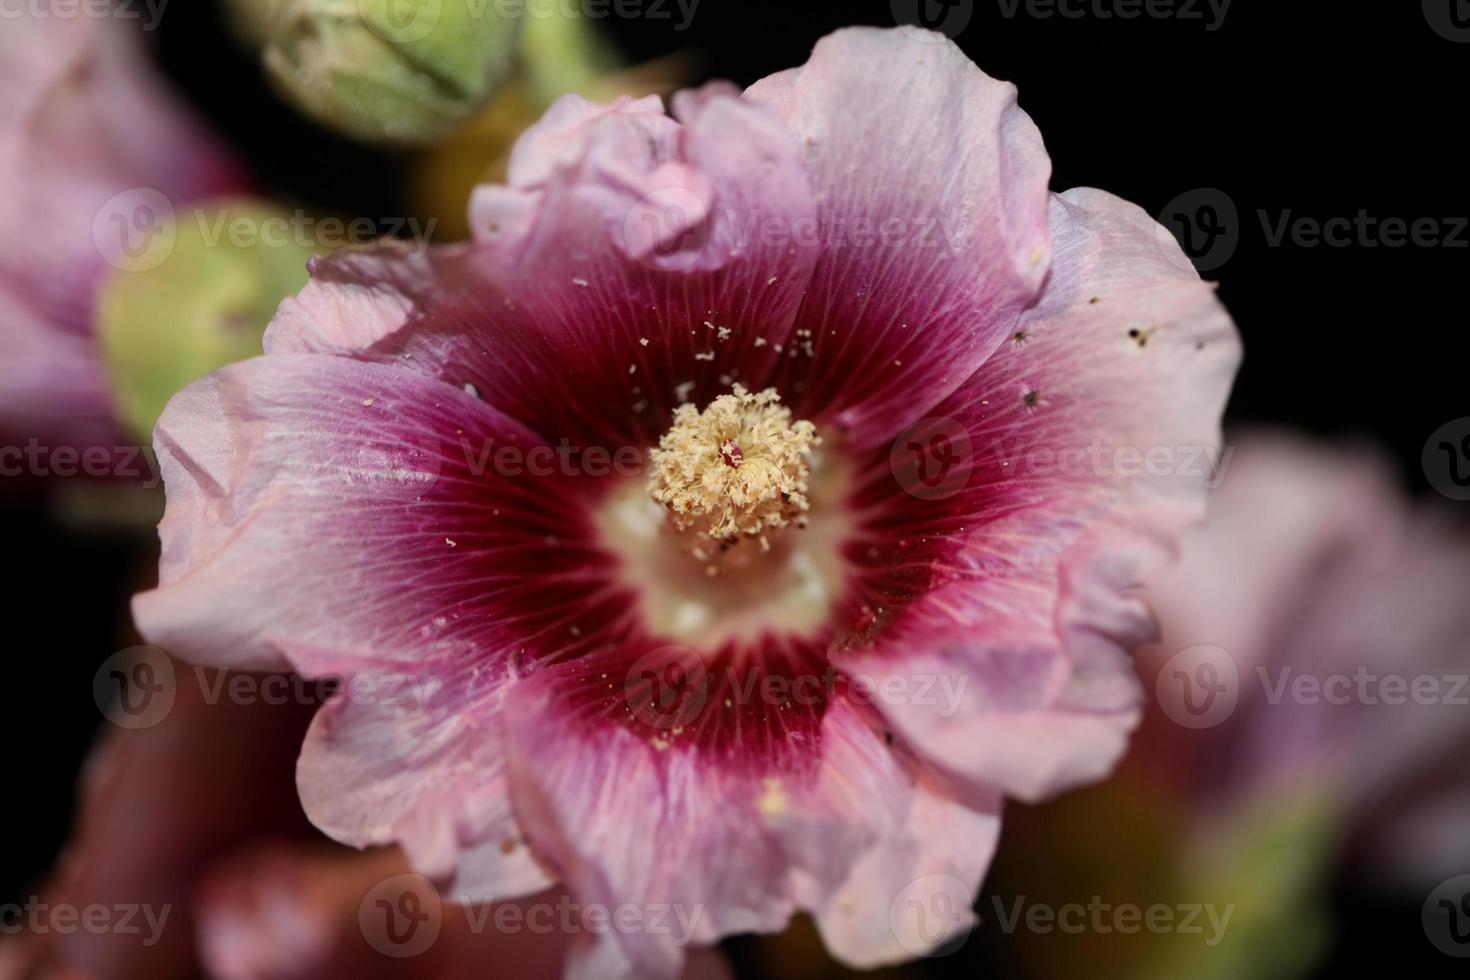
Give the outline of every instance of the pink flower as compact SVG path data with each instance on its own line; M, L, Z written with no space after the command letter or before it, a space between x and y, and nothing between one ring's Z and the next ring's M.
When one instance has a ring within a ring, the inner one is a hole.
M33 437L48 447L117 445L112 400L93 337L94 298L100 283L120 258L123 234L137 247L148 230L167 220L157 203L163 199L175 205L247 186L242 173L152 70L130 25L114 17L9 17L0 36L0 202L0 444L22 444Z
M175 397L155 433L168 491L160 588L136 598L135 616L149 639L199 661L341 677L361 692L317 714L297 769L303 803L316 825L349 844L401 843L415 866L463 897L522 895L561 880L583 901L697 914L697 945L737 932L780 930L798 908L810 911L836 956L863 966L915 956L970 926L968 907L995 846L1002 794L1033 800L1105 774L1121 752L1142 703L1127 651L1152 634L1136 583L1202 510L1205 469L1114 464L1130 452L1211 450L1239 351L1232 323L1168 235L1139 209L1095 190L1048 194L1049 160L1012 87L989 79L938 36L849 29L821 41L806 67L767 78L742 94L722 85L676 96L671 120L654 98L602 106L567 97L518 143L507 186L481 187L470 206L475 241L418 258L389 248L316 262L311 286L279 310L261 359L226 368ZM673 975L684 954L665 932L639 929L603 934L573 964L584 975ZM914 913L943 899L954 909L940 930ZM405 678L424 693L411 702L377 696Z
M519 977L557 978L576 938L562 929L557 892L532 897L512 916L498 907L461 908L438 903L420 946L390 945L386 929L370 916L379 897L397 898L410 884L408 865L396 848L358 853L325 840L307 824L296 801L290 765L311 716L312 687L277 676L254 679L237 699L228 693L242 677L177 666L168 682L168 715L143 728L109 728L85 766L77 825L55 873L0 941L0 976L162 980L206 976L220 980L330 980L337 977L463 980L483 976L486 962L515 961ZM692 960L686 978L727 976L724 963L712 954ZM76 921L99 910L129 910L115 912L117 928L79 927ZM529 929L530 922L549 922L553 928Z
M1383 877L1418 888L1429 888L1470 861L1470 841L1464 832L1470 792L1462 761L1470 740L1464 678L1470 670L1470 619L1462 602L1470 578L1470 540L1439 515L1410 507L1386 466L1370 455L1315 445L1288 436L1257 434L1243 439L1222 485L1212 498L1210 528L1189 538L1177 569L1149 589L1162 624L1162 641L1143 652L1144 681L1156 683L1162 709L1149 715L1127 770L1189 804L1203 839L1211 840L1262 807L1306 800L1330 812L1341 845Z

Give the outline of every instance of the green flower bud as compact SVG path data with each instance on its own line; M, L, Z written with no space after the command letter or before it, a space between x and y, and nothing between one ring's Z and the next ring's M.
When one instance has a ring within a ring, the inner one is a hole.
M423 145L437 140L474 115L487 102L512 68L521 18L501 15L499 4L477 0L285 0L271 27L263 58L269 75L298 105L320 121L353 138L372 143Z
M97 339L110 379L119 420L145 443L171 395L195 380L227 364L261 354L262 333L282 300L306 285L306 263L315 251L281 230L292 227L293 216L264 202L236 200L206 204L182 213L167 233L155 236L153 249L137 261L116 269L103 281L96 304Z
M291 0L225 0L226 16L238 39L255 52L263 49L270 39L270 35L278 19Z

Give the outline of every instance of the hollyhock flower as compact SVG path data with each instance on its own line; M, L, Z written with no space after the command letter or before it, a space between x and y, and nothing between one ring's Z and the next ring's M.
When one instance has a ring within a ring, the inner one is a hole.
M114 446L119 443L111 391L93 338L97 289L123 257L121 235L139 236L144 228L116 228L110 218L144 222L160 216L135 210L159 196L178 204L243 188L244 175L148 67L139 40L124 20L89 17L22 17L7 20L0 38L0 175L6 189L0 205L0 443L16 446L34 437L47 446ZM136 200L117 196L140 191Z
M1470 627L1462 598L1470 581L1470 539L1438 515L1411 507L1388 468L1368 453L1316 445L1298 437L1257 433L1234 444L1224 481L1212 495L1209 527L1186 538L1181 561L1146 592L1160 619L1161 639L1140 650L1140 674L1156 696L1115 778L1023 823L1025 854L1043 856L1005 874L1034 901L1059 904L1098 894L1111 904L1194 903L1231 917L1209 947L1199 934L1019 938L1021 958L1043 974L1085 956L1102 977L1283 977L1307 973L1332 930L1325 897L1330 875L1345 864L1374 887L1404 892L1417 902L1470 862L1470 842L1464 833L1470 798L1463 760L1470 743L1470 717L1463 705L1463 679L1470 670ZM1098 846L1101 840L1128 840L1127 848Z
M1031 800L1104 775L1122 750L1142 702L1127 650L1151 634L1138 578L1202 512L1204 470L1113 465L1113 452L1212 446L1239 350L1231 322L1169 236L1139 209L1096 190L1048 194L1049 159L1012 86L988 78L938 35L848 29L820 41L809 63L740 92L723 85L676 96L671 119L657 101L560 101L516 146L507 185L480 187L471 204L474 241L417 257L390 247L316 262L309 287L279 310L260 359L226 368L177 395L155 432L168 494L159 588L135 599L135 618L150 640L197 660L364 682L409 675L428 692L420 708L350 698L317 714L297 768L303 803L316 825L350 844L401 843L414 865L465 898L525 894L561 880L583 901L697 913L696 945L736 932L780 930L796 909L809 910L836 956L863 966L924 953L971 924L967 909L994 848L1003 793ZM664 930L610 932L579 948L573 969L592 975L676 973L684 953ZM951 908L939 929L914 909Z
M307 823L296 797L291 765L314 708L314 686L277 677L256 677L247 699L228 696L239 676L191 670L180 663L171 674L168 715L144 728L109 727L85 766L77 824L56 871L39 892L39 930L22 914L18 933L0 938L0 976L162 980L206 976L220 980L325 980L345 976L383 979L429 977L444 980L483 976L485 962L513 960L521 977L559 977L571 946L571 937L559 930L524 928L534 904L555 906L561 895L549 892L523 901L517 918L495 908L440 908L433 941L412 957L394 956L379 932L362 923L362 906L378 894L394 895L409 867L396 848L359 853L326 840ZM129 916L133 929L60 928L60 909L139 908ZM724 963L711 954L692 961L687 977L723 977Z
M1470 810L1470 785L1459 762L1470 743L1470 714L1463 709L1462 677L1470 670L1470 621L1462 600L1470 578L1470 539L1437 512L1415 509L1402 497L1388 468L1370 455L1312 445L1286 436L1260 435L1245 439L1215 500L1210 529L1190 538L1177 572L1149 589L1163 624L1161 641L1146 650L1143 671L1178 717L1187 691L1197 709L1205 703L1207 674L1190 671L1210 663L1223 705L1198 732L1182 732L1164 716L1152 720L1130 766L1160 782L1181 779L1203 815L1236 813L1249 802L1311 795L1338 812L1351 854L1398 884L1432 885L1470 859L1463 823ZM1221 761L1208 783L1197 783L1188 760L1203 752ZM1179 652L1209 646L1214 654L1185 663ZM1188 676L1162 676L1172 663Z

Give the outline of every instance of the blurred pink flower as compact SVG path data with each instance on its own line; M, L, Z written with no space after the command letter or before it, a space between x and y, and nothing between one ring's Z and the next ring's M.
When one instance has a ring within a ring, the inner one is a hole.
M487 964L514 962L518 978L558 978L578 934L561 928L562 918L541 916L555 928L530 929L532 904L557 908L562 895L554 890L520 902L522 915L510 919L497 907L436 906L435 932L425 946L394 948L361 910L377 892L396 899L398 879L410 868L395 848L359 853L324 839L306 821L295 794L291 767L314 706L305 699L233 698L224 694L239 677L203 675L179 665L171 682L173 705L165 718L144 729L109 728L86 766L75 832L53 875L19 921L20 933L0 940L0 978L63 977L79 980L182 980L203 975L219 980L330 980L334 977L465 980L484 976ZM707 954L691 961L686 977L721 978L728 974L722 960ZM108 909L119 928L81 928L88 909ZM251 691L311 690L295 683L276 686L258 677Z
M175 205L248 187L244 174L153 71L131 24L116 17L8 17L0 37L0 202L0 444L23 445L32 437L48 448L118 445L112 401L93 336L94 296L128 234L135 246L145 233L168 219L156 205L161 197Z
M1142 701L1127 652L1152 634L1135 586L1202 511L1205 469L1147 470L1066 461L1091 449L1211 451L1239 351L1232 323L1170 237L1141 210L1094 189L1048 194L1049 159L1012 86L989 79L939 36L849 29L821 41L808 64L739 92L721 85L676 96L671 119L654 98L602 106L567 97L517 144L507 186L481 187L471 205L474 242L420 256L390 247L316 262L310 287L279 310L260 359L226 368L175 397L155 435L168 489L160 588L136 598L135 618L150 640L200 662L338 676L369 691L406 678L423 696L409 702L347 697L317 714L297 768L302 801L315 824L348 844L401 843L414 866L468 899L528 894L560 881L586 902L698 909L697 945L737 932L780 930L797 909L810 910L836 956L864 967L923 953L971 925L966 911L993 852L1003 793L1031 800L1104 775L1122 751ZM685 952L666 935L632 929L576 951L572 969L591 976L677 974ZM958 913L937 932L898 898L925 908L946 897ZM615 464L650 449L651 468L630 476Z
M1254 806L1310 797L1335 811L1350 854L1399 884L1427 887L1470 862L1470 785L1462 763L1470 744L1470 611L1463 601L1470 584L1470 538L1441 515L1411 507L1385 466L1369 454L1320 446L1287 436L1258 434L1242 440L1220 488L1212 496L1209 528L1188 538L1181 563L1148 590L1162 623L1162 641L1145 652L1140 665L1146 682L1156 681L1164 710L1150 714L1127 766L1130 772L1190 799L1204 840ZM1212 693L1221 705L1198 731L1182 700L1187 694L1200 709ZM1204 657L1179 656L1202 646L1216 651Z

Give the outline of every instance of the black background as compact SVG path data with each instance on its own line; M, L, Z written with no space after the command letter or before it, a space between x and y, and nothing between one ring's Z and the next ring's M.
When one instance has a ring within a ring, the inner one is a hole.
M1036 18L1024 2L1010 18L999 0L975 0L958 43L988 73L1018 83L1022 104L1039 124L1054 163L1054 189L1091 184L1135 201L1156 214L1183 192L1217 187L1237 206L1237 247L1229 261L1211 272L1245 339L1246 359L1229 411L1234 424L1283 424L1323 434L1372 440L1400 465L1407 490L1434 500L1418 461L1425 441L1439 425L1466 414L1468 229L1460 232L1459 247L1272 247L1257 212L1310 217L1447 218L1470 216L1464 145L1470 45L1441 38L1416 0L1347 5L1235 0L1217 31L1205 3L1192 4L1203 19ZM59 525L39 497L0 493L0 538L10 570L0 603L11 647L5 653L11 797L5 808L0 896L24 895L51 864L67 832L76 773L101 720L90 694L95 666L126 642L126 596L148 582L149 556L127 535L81 538ZM290 199L376 216L407 213L396 194L401 162L333 139L301 120L271 94L252 61L228 42L211 3L175 0L155 38L165 69L246 156L273 192ZM828 4L769 0L700 0L688 30L677 30L679 15L604 21L628 56L638 60L681 49L698 54L701 75L746 83L802 62L818 37L842 24L894 24L888 0ZM1335 890L1341 925L1333 955L1321 976L1380 963L1414 977L1462 975L1463 964L1437 954L1422 937L1418 905L1378 895L1345 874ZM934 972L1013 976L984 934Z

